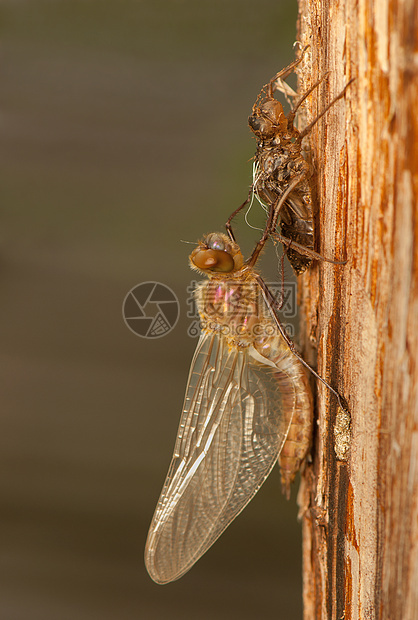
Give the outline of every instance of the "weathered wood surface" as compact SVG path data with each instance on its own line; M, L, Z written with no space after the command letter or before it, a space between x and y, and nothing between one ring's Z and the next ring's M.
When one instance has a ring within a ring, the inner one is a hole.
M319 387L317 405L318 418L313 449L313 461L305 471L299 499L303 520L304 542L304 593L305 619L367 619L416 620L418 616L418 145L418 0L299 0L299 41L310 46L298 73L301 90L330 70L329 77L307 102L305 122L310 120L354 77L344 99L337 102L310 135L311 155L316 171L317 215L315 219L319 251L325 256L348 260L343 268L321 262L300 279L307 358L317 362L319 370L348 400L351 417L350 447L345 460L338 460L335 451L336 402L323 387ZM340 435L340 451L344 452L344 435Z

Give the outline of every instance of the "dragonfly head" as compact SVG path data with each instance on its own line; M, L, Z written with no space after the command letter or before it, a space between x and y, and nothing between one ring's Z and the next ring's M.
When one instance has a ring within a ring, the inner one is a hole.
M191 268L208 275L220 273L226 274L235 273L243 267L244 262L242 254L237 244L233 242L224 233L210 233L203 238L189 257Z
M287 119L284 113L283 107L279 101L273 98L267 98L259 104L257 102L253 108L252 113L248 119L248 123L251 129L258 139L263 140L271 139L278 135L282 134L287 128Z

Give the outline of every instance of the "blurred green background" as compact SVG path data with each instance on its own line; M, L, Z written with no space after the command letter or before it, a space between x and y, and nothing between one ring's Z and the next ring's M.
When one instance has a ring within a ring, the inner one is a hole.
M246 120L262 84L294 57L296 2L272 0L18 1L0 3L2 68L0 100L2 222L0 235L2 403L0 444L1 618L5 620L77 620L301 618L300 527L296 520L295 490L289 503L281 497L278 470L274 472L254 500L214 546L183 579L168 586L155 586L144 569L143 552L147 530L171 457L191 358L197 341L187 336L187 287L193 278L186 261L191 248L180 240L196 241L205 232L222 229L226 218L246 197L255 145ZM141 340L126 328L121 315L122 300L133 286L151 279L170 285L181 301L181 317L174 331L159 340ZM236 231L247 253L254 235L242 220ZM265 269L277 275L277 258L265 256Z

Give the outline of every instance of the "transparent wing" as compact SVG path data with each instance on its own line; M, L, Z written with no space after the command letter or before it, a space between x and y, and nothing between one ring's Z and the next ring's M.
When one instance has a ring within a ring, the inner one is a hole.
M251 356L249 349L230 349L223 338L215 334L201 336L192 362L183 410L172 460L150 528L145 551L145 562L150 576L158 583L165 583L180 578L199 559L252 498L266 478L276 461L287 434L295 404L295 388L290 378L273 366L261 363Z

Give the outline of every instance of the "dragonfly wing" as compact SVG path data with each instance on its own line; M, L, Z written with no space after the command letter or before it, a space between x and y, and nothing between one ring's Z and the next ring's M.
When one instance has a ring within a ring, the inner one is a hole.
M165 583L180 578L198 560L251 499L264 481L276 461L287 434L294 408L295 396L293 383L273 365L264 364L250 355L251 346L245 349L229 348L224 338L213 333L201 336L192 362L183 411L172 461L150 528L145 553L146 566L151 577L158 583Z

